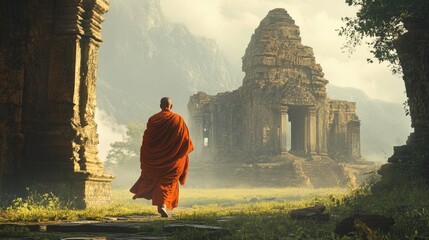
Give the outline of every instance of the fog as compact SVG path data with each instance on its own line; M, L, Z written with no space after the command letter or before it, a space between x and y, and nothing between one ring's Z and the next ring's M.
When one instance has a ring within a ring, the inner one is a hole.
M96 109L95 121L97 122L97 130L99 134L99 143L98 145L99 155L98 155L100 159L105 160L108 152L110 148L110 143L118 141L122 141L125 135L126 129L125 125L118 124L113 116L107 114L104 110L100 109Z
M110 10L105 16L106 20L103 24L103 43L100 48L97 90L97 103L96 120L98 124L99 142L99 157L104 162L112 142L122 141L126 133L126 124L133 123L145 124L148 117L158 111L159 99L165 95L173 98L175 111L187 118L186 105L190 96L198 91L204 91L211 94L233 90L240 86L244 75L241 71L241 58L252 34L269 10L276 8L285 8L300 28L302 43L313 48L316 60L322 67L325 77L328 81L328 97L357 102L357 111L362 123L361 128L362 153L367 160L385 162L392 153L394 145L404 144L408 135L411 131L409 119L405 114L402 104L406 100L404 84L400 76L392 75L387 63L367 64L366 58L371 57L368 46L357 47L352 55L345 53L342 47L346 40L338 35L337 29L344 25L340 17L353 15L356 10L344 4L344 0L303 0L299 1L285 0L180 0L111 0ZM129 181L131 185L135 179Z

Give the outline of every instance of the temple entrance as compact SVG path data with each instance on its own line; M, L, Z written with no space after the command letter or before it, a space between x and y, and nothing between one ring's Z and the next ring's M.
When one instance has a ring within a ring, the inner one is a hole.
M288 117L290 124L290 150L289 150L292 154L299 155L305 155L307 151L306 150L306 130L307 120L306 115L308 111L307 107L303 106L291 106L288 111Z

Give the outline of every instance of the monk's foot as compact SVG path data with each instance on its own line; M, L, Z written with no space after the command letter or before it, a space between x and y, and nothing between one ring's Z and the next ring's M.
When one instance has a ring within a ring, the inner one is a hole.
M165 205L161 205L163 206L158 206L158 213L160 213L161 217L166 218L170 217L169 216L167 212L167 209Z

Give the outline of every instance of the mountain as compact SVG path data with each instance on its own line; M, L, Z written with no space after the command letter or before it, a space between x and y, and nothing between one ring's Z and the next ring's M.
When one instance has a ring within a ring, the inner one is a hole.
M103 25L103 36L104 42L99 51L99 66L97 88L97 106L115 117L119 123L125 124L129 122L138 121L146 122L147 117L159 111L159 101L161 97L170 96L174 102L174 110L186 116L188 97L200 90L213 94L230 90L236 88L239 82L231 74L230 66L221 53L217 44L212 40L195 36L183 25L168 22L161 9L160 0L122 0L120 1L112 1L109 12L105 15L106 21Z
M356 102L356 110L361 122L361 146L362 154L367 160L380 161L386 161L393 153L393 146L396 146L405 144L407 137L412 131L411 126L410 117L405 115L405 110L401 104L382 101L369 98L363 91L355 88L350 88L340 87L329 84L328 87L328 96L333 99L346 100Z

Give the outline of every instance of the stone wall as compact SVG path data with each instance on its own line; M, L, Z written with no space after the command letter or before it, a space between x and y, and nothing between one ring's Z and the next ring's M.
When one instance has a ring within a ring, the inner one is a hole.
M0 174L2 191L17 191L26 187L32 187L65 195L64 192L73 193L71 197L77 197L76 205L82 207L110 201L110 183L112 177L104 174L103 166L97 156L98 139L94 114L96 101L95 94L98 49L102 40L100 35L102 16L108 9L108 0L74 0L56 1L52 0L30 1L18 0L10 2L2 1L1 27L5 37L1 39L0 66L1 77L0 84L0 132ZM99 196L98 200L88 200L95 198L90 196Z
M11 2L2 1L0 9L0 22L1 20L0 31L2 32L0 44L0 142L0 190L3 191L13 189L13 185L16 181L17 172L22 164L22 150L24 138L22 130L22 118L23 112L22 105L24 78L24 63L25 45L27 41L26 36L27 35L24 11L22 11L26 6L25 1L9 1Z
M339 100L330 100L329 103L330 108L329 115L329 155L337 159L358 159L361 157L360 152L360 122L356 114L356 104L352 102L343 101Z
M397 184L412 183L415 181L421 181L421 177L427 182L429 178L429 88L429 31L428 27L429 23L429 15L421 15L421 18L409 17L404 20L404 27L406 32L402 35L394 42L394 46L398 54L403 73L403 79L405 84L408 100L409 113L411 117L411 125L414 129L414 132L410 134L405 145L394 147L394 154L388 159L388 163L382 166L379 172L382 176L382 180L379 186L380 188L391 187Z

